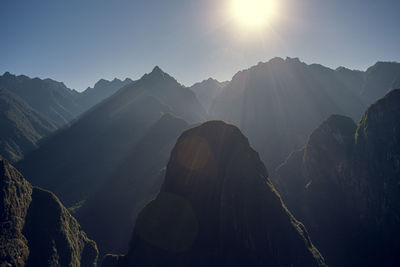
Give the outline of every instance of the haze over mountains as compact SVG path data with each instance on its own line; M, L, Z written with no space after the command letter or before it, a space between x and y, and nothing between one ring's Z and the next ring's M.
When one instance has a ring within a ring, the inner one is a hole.
M395 266L400 262L397 256L399 213L398 183L399 171L399 95L400 67L399 63L379 62L364 72L340 68L333 70L317 64L308 65L295 58L275 58L237 73L230 82L221 83L211 78L187 88L158 67L136 81L126 80L101 81L81 94L69 89L61 83L5 73L0 79L0 107L1 117L0 154L16 162L16 166L31 184L53 192L68 209L60 208L73 221L72 225L97 243L100 257L107 253L126 255L122 256L108 255L102 266L165 266L165 262L180 266ZM6 177L22 177L14 168L4 162L14 174ZM204 122L211 119L224 120L237 126L218 121ZM9 199L16 199L19 194L11 194ZM45 104L37 105L41 97Z
M39 149L28 155L23 161L18 163L19 168L28 176L33 183L49 189L56 193L68 206L72 205L84 199L108 178L122 160L126 158L131 150L156 121L160 119L166 112L182 118L189 123L197 123L205 120L207 115L193 92L179 84L175 79L162 71L159 67L155 67L151 73L145 75L140 79L130 84L85 114L71 126L49 138ZM87 159L91 159L89 163Z
M293 214L308 226L309 232L317 246L326 258L329 266L398 266L400 262L398 251L399 241L400 193L399 189L400 167L400 90L394 90L369 107L357 126L349 117L333 115L311 134L304 148L293 153L277 170L275 181L284 200Z
M57 126L32 108L22 99L13 93L6 89L0 87L0 123L1 127L0 144L0 154L12 161L17 161L24 155L36 148L40 139L48 135L57 129Z
M400 75L400 63L378 63L370 68L366 72L354 71L343 68L333 70L317 64L308 65L295 58L288 58L284 60L280 58L275 58L266 63L261 63L248 69L237 73L223 91L215 100L210 112L212 118L222 119L233 123L239 126L249 138L260 153L268 168L274 169L284 160L291 151L298 149L304 144L309 133L331 114L340 114L348 116L358 121L366 108L384 94L395 87Z
M3 117L0 122L4 131L0 136L0 154L14 162L18 160L38 146L38 141L44 137L48 136L58 128L62 127L78 117L81 114L114 93L119 89L131 82L133 80L127 79L123 81L116 79L112 81L101 80L95 84L94 88L89 88L83 92L79 93L66 87L63 83L48 79L30 78L23 75L16 76L7 72L0 76L0 85L2 98L1 108ZM9 135L15 136L11 140Z

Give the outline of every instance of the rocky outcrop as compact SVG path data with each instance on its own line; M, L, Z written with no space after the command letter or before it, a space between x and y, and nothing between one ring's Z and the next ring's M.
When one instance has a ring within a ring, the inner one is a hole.
M350 118L339 116L332 116L313 132L304 148L291 154L287 160L278 168L274 181L288 207L307 227L317 247L321 250L330 266L399 266L400 259L396 250L399 246L400 232L398 228L400 213L400 190L399 185L400 169L399 165L400 159L400 90L393 90L382 99L373 104L365 113L357 128Z
M78 223L61 203L55 195L50 192L30 185L17 170L5 160L0 157L0 188L1 192L0 199L0 266L96 266L98 252L95 242L87 238L86 234L82 231Z
M304 226L292 216L269 180L267 171L258 154L249 144L248 140L235 126L219 121L211 121L186 131L179 138L173 150L168 164L164 183L158 196L141 211L136 222L128 254L124 256L107 255L103 262L103 266L325 266L323 257L313 245Z

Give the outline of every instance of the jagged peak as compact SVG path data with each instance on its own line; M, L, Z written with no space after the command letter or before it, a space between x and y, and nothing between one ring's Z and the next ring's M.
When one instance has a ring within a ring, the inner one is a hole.
M291 63L304 63L302 62L301 62L299 58L297 57L293 58L289 57L286 57L285 61Z
M110 81L102 78L96 82L94 86L94 87L103 86L109 83L110 83Z
M175 78L174 78L167 73L162 70L159 66L155 66L151 72L146 74L142 76L141 81L160 82L160 81L165 84L165 82L175 83L180 85Z
M156 65L153 69L151 73L164 73L162 69L157 65Z

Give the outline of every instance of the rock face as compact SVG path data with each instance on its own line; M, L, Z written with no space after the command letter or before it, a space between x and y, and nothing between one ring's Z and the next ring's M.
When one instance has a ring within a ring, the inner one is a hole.
M0 239L0 266L96 266L98 254L97 247L94 241L90 240L81 229L78 223L61 203L55 195L50 192L30 185L17 170L5 160L0 158Z
M74 215L76 216L86 233L96 240L101 255L104 252L121 254L127 252L130 236L138 213L148 202L156 196L159 191L164 180L165 172L165 167L168 161L170 153L178 137L189 126L184 120L177 118L170 114L165 114L145 135L130 152L128 157L117 167L115 172L109 177L113 177L100 190L90 197Z
M324 260L312 243L304 226L291 215L267 177L267 172L256 151L251 148L246 137L236 127L220 121L210 121L184 132L178 140L173 150L168 164L164 183L158 196L141 211L136 222L128 254L124 256L106 256L102 266L325 266Z
M367 110L357 128L352 119L341 116L332 116L313 132L304 148L291 154L287 161L278 168L275 177L275 183L289 209L307 226L316 245L325 256L329 266L399 266L400 260L397 250L400 244L400 233L398 229L400 214L400 190L399 186L400 168L400 90L393 90Z

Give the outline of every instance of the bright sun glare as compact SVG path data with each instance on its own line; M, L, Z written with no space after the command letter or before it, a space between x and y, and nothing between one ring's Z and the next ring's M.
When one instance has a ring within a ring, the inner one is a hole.
M248 29L258 29L264 27L269 23L276 17L277 13L277 0L231 0L231 14L234 19L239 26L244 27Z

